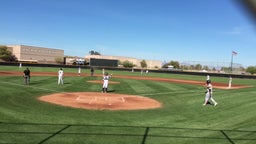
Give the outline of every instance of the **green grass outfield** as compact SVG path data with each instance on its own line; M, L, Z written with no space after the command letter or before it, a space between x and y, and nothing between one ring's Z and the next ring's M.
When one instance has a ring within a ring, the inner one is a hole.
M46 144L69 143L76 144L80 143L91 144L170 144L175 143L188 144L231 144L249 144L256 143L256 79L233 79L233 83L254 86L250 88L227 90L219 89L214 89L214 97L218 104L216 107L212 106L203 106L205 88L201 86L184 84L118 78L114 75L141 75L137 72L107 71L114 74L112 80L121 84L109 85L109 89L115 93L137 95L149 97L159 101L163 104L162 108L147 110L119 111L97 110L91 110L71 108L38 101L37 98L44 95L61 92L99 92L101 89L101 84L88 83L87 80L99 80L103 78L99 77L80 77L82 76L65 77L63 86L57 86L57 74L58 68L50 68L30 67L32 74L31 82L30 86L24 86L22 76L0 76L0 144L11 143L37 144L42 143ZM206 76L199 76L149 73L146 77L156 77L184 79L205 81ZM10 66L0 66L0 71L20 71L21 75L25 67L21 68ZM56 76L32 76L35 71L56 72ZM210 77L213 82L228 82L227 78ZM64 72L72 72L77 73L77 68L64 68ZM90 69L82 69L82 73L90 73ZM96 69L95 73L101 74L101 71Z

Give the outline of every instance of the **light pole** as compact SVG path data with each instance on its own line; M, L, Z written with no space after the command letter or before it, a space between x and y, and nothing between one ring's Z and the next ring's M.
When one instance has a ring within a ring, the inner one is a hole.
M233 87L232 86L232 77L231 77L233 66L233 56L235 55L236 57L237 53L238 52L232 51L231 62L231 73L229 79L228 89L229 88Z
M233 66L233 56L238 54L236 53L238 52L232 51L231 60L231 68L230 69L232 74Z

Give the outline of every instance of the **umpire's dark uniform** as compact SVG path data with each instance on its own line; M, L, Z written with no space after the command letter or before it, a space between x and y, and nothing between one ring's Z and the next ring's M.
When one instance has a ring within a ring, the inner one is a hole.
M25 84L29 84L30 80L30 71L27 67L25 71L24 69L24 80Z

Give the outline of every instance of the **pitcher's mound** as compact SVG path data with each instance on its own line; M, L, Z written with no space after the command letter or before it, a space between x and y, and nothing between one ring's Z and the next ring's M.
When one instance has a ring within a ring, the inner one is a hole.
M39 100L47 102L70 107L79 108L98 110L129 110L148 109L153 109L161 107L161 103L153 99L152 99L145 97L133 95L116 94L110 93L88 92L76 92L72 93L58 93L40 97Z

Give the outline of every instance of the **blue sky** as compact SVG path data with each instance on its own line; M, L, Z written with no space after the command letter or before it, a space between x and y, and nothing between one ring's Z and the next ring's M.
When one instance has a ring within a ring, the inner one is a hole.
M218 62L230 62L232 50L238 53L233 59L234 63L239 63L246 67L256 65L256 61L253 59L256 53L256 33L255 24L234 0L0 0L1 4L0 13L0 44L4 45L11 44L19 44L62 49L64 50L66 55L83 57L88 54L90 50L95 50L104 55L109 55L133 57L141 59L148 59L166 61L176 60L181 63L185 61Z

